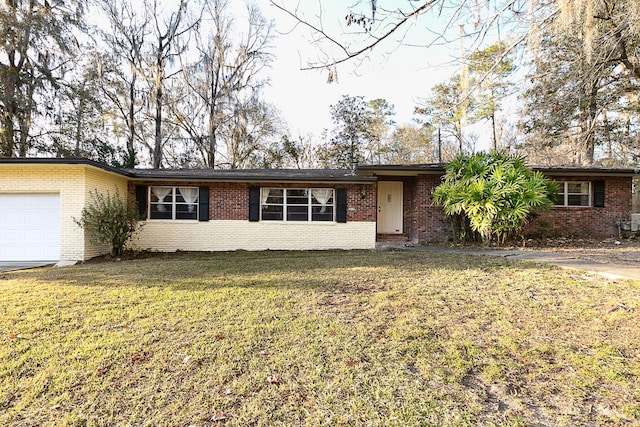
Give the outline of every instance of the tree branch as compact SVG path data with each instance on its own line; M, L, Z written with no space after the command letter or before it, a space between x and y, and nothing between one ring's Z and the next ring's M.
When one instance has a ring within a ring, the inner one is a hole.
M380 37L375 37L372 42L357 50L351 51L341 43L326 33L323 29L318 27L307 21L278 3L274 0L270 0L271 4L296 20L300 24L304 25L323 37L344 52L343 57L337 60L334 60L329 64L314 65L312 64L306 67L301 67L301 71L314 70L326 68L327 65L336 65L353 59L372 49L377 45L392 35L412 18L416 17L425 12L440 0L429 0L424 3L409 13L398 12L402 19L397 22Z

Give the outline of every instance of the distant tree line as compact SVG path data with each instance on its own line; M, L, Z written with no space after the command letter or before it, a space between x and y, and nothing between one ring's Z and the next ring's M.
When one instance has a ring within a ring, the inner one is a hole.
M0 3L0 156L81 156L118 166L241 168L254 167L351 167L354 161L369 163L447 162L459 155L477 152L482 142L495 152L526 155L531 164L604 164L609 166L637 164L640 153L639 113L640 109L640 7L637 2L599 0L470 2L466 0L454 4L449 0L407 1L390 8L386 0L356 2L348 8L345 24L366 41L360 48L347 49L348 39L322 38L342 45L344 57L314 64L308 68L329 68L334 79L338 64L366 54L420 16L446 15L449 27L459 22L461 37L473 37L472 48L461 51L458 72L429 88L416 87L416 116L412 123L396 123L393 105L383 99L346 95L331 106L333 126L321 135L292 135L276 107L266 99L262 90L269 82L269 67L273 60L273 25L253 3L240 14L224 0L162 2L158 0L14 0ZM492 30L498 24L511 31L494 43L486 45ZM295 17L295 8L274 0L270 2ZM474 17L472 32L462 31Z

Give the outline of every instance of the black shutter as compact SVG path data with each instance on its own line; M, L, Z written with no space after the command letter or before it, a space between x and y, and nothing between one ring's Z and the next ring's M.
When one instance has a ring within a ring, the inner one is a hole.
M144 185L135 185L135 194L136 198L135 203L136 207L136 211L138 215L141 220L147 220L147 208L148 186Z
M198 221L209 221L209 192L210 190L208 186L200 186L199 189L199 216Z
M347 190L343 188L337 188L336 191L336 222L341 223L347 223Z
M249 187L249 221L255 222L259 221L260 217L260 187Z
M605 207L605 183L603 180L593 181L593 189L594 207Z

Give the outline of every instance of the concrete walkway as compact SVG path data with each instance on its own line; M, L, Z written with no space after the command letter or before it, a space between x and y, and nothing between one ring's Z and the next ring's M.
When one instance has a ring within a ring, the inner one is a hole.
M456 253L473 255L492 256L497 256L517 260L522 260L555 265L562 268L585 271L596 273L608 278L615 279L625 279L640 280L640 265L638 267L627 265L608 263L600 263L582 259L569 255L540 251L497 250L491 249L467 249L425 246L394 246L394 248L400 248L410 250L417 250L429 252L448 253Z
M46 266L55 264L55 262L35 262L23 261L25 262L19 261L0 261L0 272L4 272L8 271L29 269L34 268Z

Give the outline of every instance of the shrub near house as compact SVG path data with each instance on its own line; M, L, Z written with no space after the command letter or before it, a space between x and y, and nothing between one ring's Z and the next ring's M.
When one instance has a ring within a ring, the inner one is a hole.
M526 167L524 157L503 155L496 153L478 153L471 156L460 156L447 164L443 182L435 191L433 197L433 202L442 206L445 214L453 218L459 229L458 236L465 232L468 226L486 242L495 241L502 243L509 237L520 232L535 212L548 211L554 204L559 187L556 183L538 172L533 172Z

